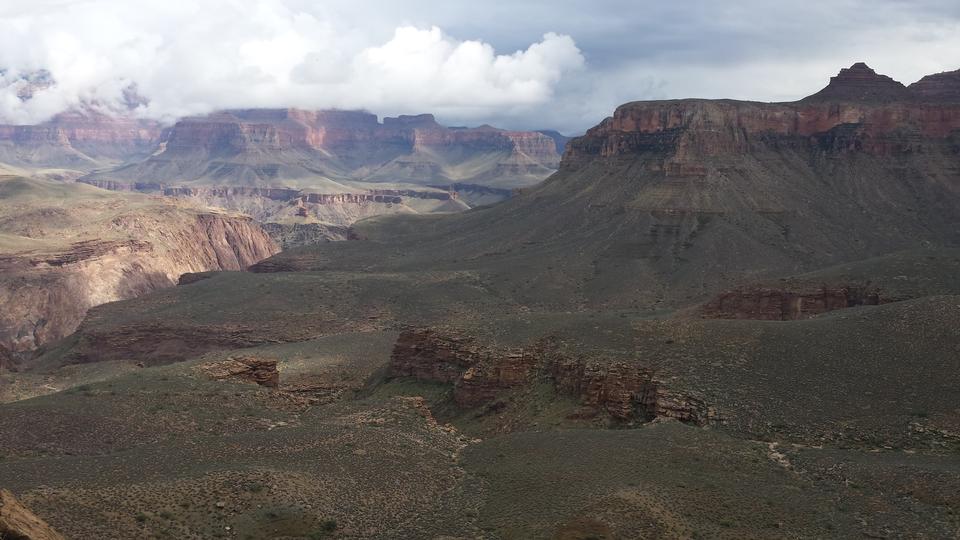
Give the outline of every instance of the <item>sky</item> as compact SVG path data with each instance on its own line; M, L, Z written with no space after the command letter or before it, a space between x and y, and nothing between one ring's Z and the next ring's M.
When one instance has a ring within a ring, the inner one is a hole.
M280 107L364 109L382 116L431 112L446 125L491 124L510 129L554 129L576 135L610 115L618 104L638 100L694 97L787 101L817 92L841 68L860 61L907 84L927 74L960 68L960 3L956 0L655 1L637 0L491 0L466 2L454 0L0 0L0 122L36 124L59 112L86 104L108 112L130 110L137 116L171 122L179 117L227 108ZM24 78L45 69L55 84L21 100Z

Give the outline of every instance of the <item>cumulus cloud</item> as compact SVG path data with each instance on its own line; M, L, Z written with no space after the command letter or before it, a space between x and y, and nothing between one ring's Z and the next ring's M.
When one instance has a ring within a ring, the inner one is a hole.
M400 26L379 41L366 28L349 25L332 14L292 0L209 0L205 2L178 0L131 2L124 0L64 0L9 4L0 9L0 93L0 116L4 121L22 123L42 121L56 113L85 103L107 110L123 110L131 105L131 88L144 98L135 111L140 116L167 120L220 108L248 107L364 108L384 114L427 111L458 117L482 119L491 109L521 111L546 103L565 74L582 68L584 57L571 37L548 32L524 49L503 55L482 40L459 40L436 27ZM24 80L45 69L55 82L47 88ZM31 99L23 99L25 85L33 85Z

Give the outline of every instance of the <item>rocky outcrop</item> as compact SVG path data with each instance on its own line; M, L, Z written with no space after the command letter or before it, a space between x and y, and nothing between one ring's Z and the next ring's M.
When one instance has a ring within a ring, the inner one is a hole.
M878 288L862 286L849 286L831 287L824 286L811 290L791 290L759 287L751 288L740 288L722 293L705 304L700 311L701 318L777 320L783 321L803 319L834 310L863 305L876 305L886 302Z
M209 377L216 379L235 379L250 382L270 388L277 388L279 384L279 373L276 359L270 359L243 356L239 357L232 357L224 361L204 364L199 367Z
M459 407L475 407L493 401L502 391L529 384L536 372L537 358L534 353L522 350L514 350L495 353L486 351L481 360L462 373L455 383L453 395L454 401Z
M474 340L466 337L442 335L430 329L410 329L401 333L392 352L389 373L394 377L402 376L453 384L453 401L462 408L478 407L495 401L503 391L526 386L541 375L552 380L558 392L578 399L583 408L579 416L605 413L617 421L630 422L669 418L697 425L706 425L722 421L716 410L697 398L671 390L654 376L653 370L642 365L568 357L556 351L545 341L527 349L497 350L478 345Z
M616 419L628 420L638 416L638 405L652 376L652 372L644 368L617 363L586 362L582 360L555 355L550 365L550 372L559 391L577 397L582 405L596 411L604 410Z
M492 195L504 199L509 198L516 194L517 190L513 189L498 188L476 184L456 183L451 184L428 186L433 188L445 190L450 192L456 194L457 198L461 198L463 193L486 195Z
M701 426L725 423L723 419L715 408L706 404L703 400L685 393L671 390L661 381L652 378L644 387L642 392L638 395L637 404L645 417L651 421L662 419L673 419L684 423Z
M474 407L493 400L501 391L527 383L533 374L536 363L534 357L521 351L512 351L500 354L477 345L473 339L451 335L442 335L429 329L411 329L401 333L392 351L389 374L394 377L412 377L423 380L454 384L453 399L458 405L464 407Z
M449 383L457 382L469 368L479 363L483 352L470 338L442 335L429 329L412 329L401 332L392 351L389 372L392 377L413 377L418 379Z
M44 255L14 254L0 258L3 271L0 282L0 343L13 351L26 351L61 338L73 332L91 307L104 303L133 297L176 284L180 274L213 270L241 270L278 252L280 248L263 230L248 218L168 208L158 210L157 214L125 214L110 221L113 236L119 231L130 238L125 240L84 240L73 243L68 248Z
M0 539L7 540L66 540L62 536L46 523L17 501L13 494L8 490L0 489Z
M657 380L653 370L645 366L614 361L593 361L568 357L553 353L547 367L559 392L577 397L582 405L595 413L602 411L621 421L648 421L667 418L696 425L708 425L722 421L714 408L708 406L700 399L683 393L672 391L661 381Z

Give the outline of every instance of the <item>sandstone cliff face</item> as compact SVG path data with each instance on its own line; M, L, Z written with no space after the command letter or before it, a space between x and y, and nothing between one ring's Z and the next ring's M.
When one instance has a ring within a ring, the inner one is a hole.
M250 219L174 209L165 215L126 215L115 218L111 226L136 239L124 240L95 240L75 242L68 249L42 256L23 254L4 256L0 261L3 273L0 285L0 343L14 351L25 351L64 337L75 330L89 308L108 302L134 297L160 288L174 285L182 273L215 270L240 270L279 251L276 243Z
M7 540L66 540L62 536L46 523L17 501L11 492L0 488L0 538Z
M537 377L544 376L553 381L558 392L577 398L584 409L592 414L605 413L617 421L630 422L669 418L697 425L705 425L722 421L716 410L694 397L671 391L662 381L657 380L652 369L639 365L568 357L556 351L546 341L528 349L499 351L481 346L470 338L443 336L429 329L411 329L400 334L391 356L390 375L396 377L403 376L454 384L453 399L458 406L468 408L481 406L495 401L500 394L507 390L531 384Z

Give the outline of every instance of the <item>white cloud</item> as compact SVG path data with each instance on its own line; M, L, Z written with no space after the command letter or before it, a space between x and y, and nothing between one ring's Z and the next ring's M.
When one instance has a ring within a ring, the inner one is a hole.
M21 123L36 122L82 102L94 102L107 109L124 108L124 89L135 83L139 93L150 101L137 112L142 116L169 120L182 115L202 113L219 108L246 107L365 108L383 114L406 112L441 112L461 118L481 118L495 108L522 111L548 102L564 74L581 67L585 60L571 37L549 33L524 50L499 55L490 44L475 40L461 41L435 27L398 26L391 37L365 34L368 29L347 24L328 13L295 0L210 0L202 2L175 0L132 2L125 0L72 0L31 2L10 0L0 11L0 67L7 68L6 86L0 90L0 120ZM35 92L33 99L22 101L17 96L21 83L10 84L18 74L48 69L57 83L53 87Z
M765 100L794 100L819 90L839 69L861 60L877 70L907 84L928 73L960 68L960 4L955 0L834 0L637 2L633 0L560 1L552 0L490 0L470 3L435 0L0 0L0 67L53 70L59 86L25 103L16 98L17 84L3 90L11 76L0 77L0 121L36 121L85 99L116 106L131 82L151 101L141 114L166 119L228 107L366 108L379 114L433 112L449 124L489 123L512 128L557 128L572 134L595 124L621 103L634 100L699 96Z

